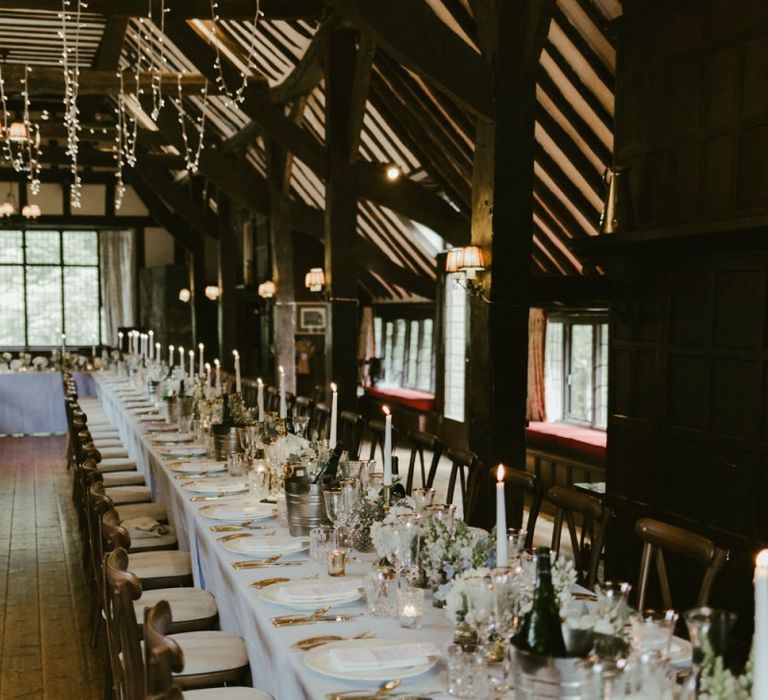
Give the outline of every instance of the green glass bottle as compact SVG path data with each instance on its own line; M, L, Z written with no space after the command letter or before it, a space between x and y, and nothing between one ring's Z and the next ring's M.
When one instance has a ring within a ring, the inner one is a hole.
M525 615L520 629L514 640L515 645L518 649L533 654L546 656L565 657L566 653L561 624L558 601L552 582L550 552L547 548L536 548L536 581L531 610Z

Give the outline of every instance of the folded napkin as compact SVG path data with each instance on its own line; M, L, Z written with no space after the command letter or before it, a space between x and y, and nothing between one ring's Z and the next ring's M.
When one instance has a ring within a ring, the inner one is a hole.
M305 542L292 538L269 536L259 536L238 540L238 547L242 552L263 553L267 554L274 553L285 553L303 550Z
M162 525L152 518L148 516L144 516L126 520L121 523L123 527L128 530L131 539L137 539L156 538L164 536L168 534L170 530L167 526Z
M355 578L331 583L310 583L294 586L284 586L276 593L276 598L285 602L298 603L311 603L317 601L330 602L336 600L343 600L356 594L363 585L363 579Z
M357 648L352 649L347 646L329 650L329 659L338 670L346 671L376 669L392 669L415 666L429 663L431 658L440 654L434 644L427 642L421 643L407 643Z

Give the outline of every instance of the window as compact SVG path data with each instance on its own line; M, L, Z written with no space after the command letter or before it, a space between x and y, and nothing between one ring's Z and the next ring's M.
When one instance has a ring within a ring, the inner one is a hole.
M374 331L376 347L380 349L382 360L382 375L381 384L386 386L416 389L430 392L434 391L433 348L433 331L434 323L432 319L383 319L377 316L374 320Z
M19 231L1 230L0 235L0 296L3 300L0 310L0 346L59 346L61 332L66 333L68 344L85 346L101 340L98 233L94 231Z
M447 275L445 293L445 329L444 405L443 413L446 418L463 423L465 419L465 369L466 351L467 297L465 289L456 283L453 275Z
M547 325L545 375L545 395L548 420L572 422L591 427L605 429L607 425L608 355L608 325L604 318L577 316L566 317L558 316L549 318Z

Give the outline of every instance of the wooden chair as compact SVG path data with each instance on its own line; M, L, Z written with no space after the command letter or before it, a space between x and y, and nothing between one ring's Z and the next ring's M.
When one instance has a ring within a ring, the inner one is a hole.
M613 512L603 505L599 499L575 489L561 486L554 486L547 491L546 499L555 506L555 518L551 545L551 549L559 553L560 549L563 523L567 525L579 583L592 590L596 582L599 564L605 541L605 536L608 522Z
M277 387L269 385L265 389L265 410L268 412L273 412L277 413L279 410L279 393Z
M383 465L384 455L385 421L377 420L368 421L367 428L371 436L370 450L368 459L372 460L376 459L377 446L381 454L381 460ZM392 450L394 455L399 439L399 431L394 425L391 432L392 436Z
M526 533L525 548L530 549L533 545L534 534L544 495L544 490L542 485L536 475L519 469L507 469L505 476L505 482L510 489L521 491L531 497L530 500L527 523L526 524Z
M432 487L444 446L437 436L427 432L419 431L409 431L406 436L406 442L410 448L410 457L405 487L406 493L410 494L413 488L414 474L417 458L419 462L421 478L421 487ZM425 452L432 454L428 469L426 465Z
M307 433L311 440L316 438L320 440L327 439L328 435L328 427L330 412L328 405L322 402L316 402L313 409L308 428Z
M117 696L128 700L144 700L146 693L145 670L140 641L141 636L133 602L142 596L142 587L137 576L129 568L130 562L127 552L119 546L105 558L105 613L113 672L118 688L122 690ZM245 645L242 639L232 634L215 630L177 633L171 637L181 648L188 660L184 671L173 677L175 683L184 689L200 688L247 682L250 676L250 669Z
M343 443L351 460L358 460L360 456L360 450L363 434L365 420L363 416L351 410L344 410L340 412L338 422L338 437Z
M170 700L183 697L179 687L173 685L173 674L183 673L184 667L184 655L181 645L169 634L173 623L171 608L166 601L160 601L152 607L144 609L144 659L147 693L150 698ZM226 700L230 697L240 700L271 700L271 696L257 689L238 687L230 687L223 689L218 689L215 694L216 699Z
M311 417L314 406L314 402L311 398L304 396L296 396L294 402L294 415L302 417Z
M470 506L472 502L471 497L475 482L484 468L477 455L469 449L457 447L450 447L445 454L452 463L446 496L446 503L453 503L457 478L459 483L465 522L470 522Z
M683 557L705 567L696 605L701 606L708 605L712 587L717 576L729 558L729 551L719 547L710 539L675 526L649 518L642 518L636 522L635 530L643 545L639 577L637 588L637 609L642 610L646 603L652 560L654 561L665 609L673 609L670 587L664 555L665 550Z

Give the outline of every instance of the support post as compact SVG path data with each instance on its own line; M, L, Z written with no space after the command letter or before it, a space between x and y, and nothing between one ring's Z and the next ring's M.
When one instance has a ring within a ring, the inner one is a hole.
M231 359L231 354L237 343L237 303L236 294L237 264L238 258L234 233L229 208L224 200L219 198L219 215L223 225L219 226L218 253L218 285L220 292L220 296L218 300L218 354L222 365L229 366Z
M272 381L277 382L278 367L282 366L285 372L285 386L287 391L296 392L295 357L295 301L293 248L292 231L290 223L290 205L284 185L288 158L284 148L269 139L267 152L268 180L270 204L270 232L272 255L273 279L277 286L277 296L274 308L274 350L275 366L273 370ZM268 330L272 325L268 319L267 324Z
M493 502L493 470L498 462L515 469L525 469L525 434L527 379L529 281L532 255L536 84L538 61L554 6L554 0L523 0L513 3L473 0L480 38L487 59L494 68L496 122L478 122L473 179L472 241L486 249L497 275L483 275L486 288L490 287L490 305L475 296L471 301L470 323L469 418L469 444L488 468L475 485L471 524L487 527L494 525L494 509L486 507ZM523 496L507 491L508 523L518 526L522 520Z
M339 409L357 409L357 368L358 304L356 264L357 184L353 168L350 164L350 148L353 141L350 137L351 111L357 54L357 34L354 30L333 28L326 46L326 122L327 166L325 220L325 270L327 289L330 294L325 347L325 382L335 381L339 386Z

